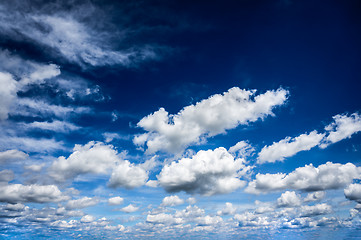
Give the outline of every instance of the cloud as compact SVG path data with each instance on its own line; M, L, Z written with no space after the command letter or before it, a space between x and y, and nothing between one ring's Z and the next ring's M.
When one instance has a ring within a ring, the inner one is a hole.
M120 211L127 213L132 213L138 211L139 207L134 206L136 205L130 204L129 205L120 209Z
M184 203L184 200L180 198L176 195L173 195L165 197L162 201L162 205L165 206L173 206L180 205Z
M0 139L0 146L3 148L12 148L15 146L23 151L30 152L38 152L47 153L52 152L56 150L65 150L64 143L61 141L56 141L55 139L51 138L50 139L46 138L34 138L28 137L8 136L1 136Z
M84 223L90 223L95 221L95 217L91 215L86 215L82 217L80 221Z
M66 205L65 207L67 210L80 209L96 205L99 201L98 199L86 197L84 197L79 199L73 200L69 200Z
M190 158L183 158L179 161L175 161L168 165L165 165L158 176L159 184L169 192L175 192L184 191L191 194L195 193L205 195L212 195L229 193L241 187L246 183L238 178L240 177L250 170L250 167L246 167L244 160L240 158L236 159L224 148L221 147L214 150L200 151L197 154Z
M8 113L9 115L10 108L16 98L17 87L17 83L9 73L6 73L0 72L0 87L1 85L0 92L0 103L1 101L0 110L0 120L3 120L8 118Z
M350 200L353 200L358 202L361 203L361 184L354 183L356 184L351 184L345 189L344 190L345 197Z
M233 153L235 153L237 157L245 158L251 156L255 150L248 142L244 141L240 141L235 145L229 148L228 152Z
M178 113L174 115L170 114L163 108L141 119L137 125L148 132L137 136L133 140L134 144L140 146L147 145L147 153L153 153L159 151L165 151L173 153L178 152L182 150L191 144L197 144L209 137L225 132L226 130L235 128L239 125L244 125L264 118L269 115L273 115L272 111L274 107L284 104L287 98L288 92L282 88L268 91L263 94L255 95L256 90L243 90L235 87L222 94L217 94L201 101L196 104L185 107Z
M21 151L14 149L10 150L8 150L6 151L0 152L0 163L5 163L9 161L14 162L12 161L22 160L26 159L29 155Z
M299 136L294 138L288 137L278 142L274 142L272 145L263 147L261 151L258 155L257 161L259 164L268 163L272 163L278 161L283 161L286 157L290 157L301 151L307 151L319 144L325 135L326 134L320 134L315 131L313 131L308 134L302 134Z
M235 220L239 222L239 226L242 227L258 227L267 226L271 224L269 220L269 217L265 216L261 216L250 212L246 212L242 214L236 214L234 217Z
M17 203L33 202L36 203L61 202L60 201L68 200L68 196L66 196L59 190L57 186L53 185L30 185L14 184L4 185L5 186L0 185L0 202Z
M326 214L331 213L332 209L333 208L329 205L325 203L321 203L323 204L317 204L313 206L301 206L301 217L307 217L319 215L323 215Z
M106 145L100 142L92 141L83 146L81 145L75 145L73 152L68 158L63 157L59 157L58 160L54 161L50 168L50 175L58 181L63 181L74 178L79 175L84 174L92 173L97 174L106 174L111 167L117 162L119 161L116 150L114 149L112 145Z
M146 221L147 223L156 224L164 224L169 225L176 224L180 224L184 221L183 220L182 218L175 217L170 214L160 213L159 214L151 215L147 215Z
M227 203L226 201L225 206L222 210L217 211L217 215L233 215L235 212L237 208L234 207L232 203L228 202Z
M358 113L354 113L349 116L347 114L341 115L340 114L333 117L334 121L332 123L325 127L325 129L328 133L328 135L320 146L321 148L325 148L331 144L334 143L341 141L341 140L349 138L354 134L360 131L361 131L361 117Z
M39 129L57 132L68 132L80 129L80 127L68 122L56 120L55 120L51 122L41 122L35 121L24 125L24 127L29 128Z
M2 37L20 42L29 42L38 47L45 48L48 55L65 60L69 62L77 64L83 67L92 66L118 65L129 66L133 65L138 62L157 58L156 48L149 45L141 45L126 47L121 50L117 49L114 42L121 43L124 47L125 37L128 35L125 27L121 33L119 29L111 28L111 21L101 25L100 19L106 22L106 13L101 11L100 8L93 5L89 2L85 4L75 4L76 7L68 9L57 3L45 3L35 11L25 5L20 8L15 6L5 5L0 6L0 28ZM41 9L52 9L52 11L44 11Z
M325 192L323 191L318 191L316 192L308 193L308 194L305 198L304 200L305 202L318 201L323 199L325 195Z
M123 203L124 201L124 199L118 196L117 197L113 197L108 199L108 204L111 205L119 205Z
M249 183L245 191L253 194L266 193L272 191L278 191L286 189L290 189L308 191L317 191L331 189L339 189L350 183L354 179L360 178L361 168L356 166L352 163L342 164L328 162L325 164L319 165L316 169L312 164L301 167L288 174L281 173L273 174L257 174L256 179Z
M145 185L148 179L148 174L146 170L141 167L129 162L129 161L126 160L121 162L114 168L110 178L108 186L113 188L122 187L129 189L142 186L143 185Z
M283 193L282 194L277 200L277 206L280 207L292 207L301 205L302 202L300 196L293 191L287 191Z
M12 181L14 179L14 175L13 171L9 170L4 170L0 171L0 186L4 183L6 183Z

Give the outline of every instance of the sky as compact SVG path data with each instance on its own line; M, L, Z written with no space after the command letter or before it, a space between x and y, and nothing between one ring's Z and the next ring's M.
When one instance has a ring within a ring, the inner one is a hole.
M356 0L334 1L287 0L195 1L158 0L140 1L61 0L55 1L31 0L0 0L0 239L290 239L355 239L361 228L361 85L361 3Z

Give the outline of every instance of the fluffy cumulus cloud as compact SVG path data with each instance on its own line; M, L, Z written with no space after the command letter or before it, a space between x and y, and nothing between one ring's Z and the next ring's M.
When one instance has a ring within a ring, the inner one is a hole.
M119 187L132 188L141 186L145 184L148 178L148 174L146 170L151 167L152 159L140 165L136 165L126 160L122 159L112 145L107 145L103 143L92 141L85 145L76 145L73 150L73 152L68 158L60 157L51 165L49 174L57 181L65 181L76 177L83 174L100 174L107 175L112 171L109 183L109 187Z
M227 203L226 201L225 206L222 210L217 211L217 215L230 215L234 214L237 209L238 208L234 207L232 203L228 202Z
M361 184L354 183L356 184L351 184L345 189L344 190L345 197L350 200L353 200L358 202L361 203Z
M54 202L58 202L63 201L69 198L61 192L57 186L53 185L32 185L12 184L7 185L0 185L0 202L16 203L27 202L43 203Z
M222 94L216 94L193 105L185 107L178 113L173 115L168 113L163 107L157 111L141 119L137 125L148 132L137 136L132 140L136 145L141 146L146 145L148 153L153 153L158 151L177 152L185 148L191 144L197 144L208 137L223 133L228 129L232 129L240 125L244 125L264 118L269 115L273 115L272 111L274 107L284 104L287 98L288 92L284 89L280 88L276 90L272 90L268 91L263 94L255 95L256 90L245 90L235 87Z
M182 218L174 217L173 215L164 213L161 213L157 214L151 214L147 215L146 221L147 223L156 224L164 224L169 225L176 224L180 224L184 221L183 220Z
M248 142L244 141L241 141L239 142L233 146L229 148L228 152L236 154L236 156L244 158L251 156L255 150Z
M180 205L184 203L184 200L180 198L176 195L173 195L165 197L162 201L162 205L165 206L173 206Z
M294 138L288 137L278 142L274 142L272 145L263 147L262 151L258 154L258 158L257 162L261 164L269 162L272 163L278 161L283 161L286 157L290 157L301 151L307 151L316 146L320 143L323 138L325 134L317 133L317 131L313 131L308 134L302 134Z
M361 167L356 167L353 163L341 164L328 162L315 168L312 164L301 167L288 174L281 173L273 174L257 174L256 179L250 182L245 190L246 192L255 194L264 193L286 189L291 189L307 191L317 191L331 189L338 189L343 187L347 184L351 183L353 179L358 179L361 175Z
M108 204L111 205L119 205L123 203L124 201L124 199L118 196L117 197L113 197L108 199Z
M129 205L120 209L120 211L127 213L132 213L138 211L139 207L136 206L132 204L129 204Z
M331 213L332 209L333 208L329 205L325 203L321 203L323 204L318 204L311 206L301 206L301 216L303 217L307 217L319 215L323 215Z
M335 143L347 138L349 138L354 134L360 131L361 131L361 117L358 113L354 113L350 115L344 114L342 115L340 114L333 117L334 121L334 122L325 127L325 129L328 133L328 135L323 142L320 147L324 148L333 143Z
M246 183L238 178L243 175L251 168L246 166L245 165L245 161L240 158L235 158L224 148L221 147L214 150L200 151L195 155L190 158L183 158L179 161L175 161L168 165L165 165L158 176L159 184L169 192L173 192L184 191L191 194L196 194L209 195L229 193L241 187Z
M54 161L50 169L50 175L59 181L63 181L74 178L79 175L82 174L92 173L97 174L106 174L111 167L119 160L116 150L110 145L106 145L102 143L98 142L90 142L85 145L75 145L73 152L68 158L63 157L59 157L58 160Z
M304 199L305 202L309 202L322 200L325 196L326 195L325 191L315 191L317 192L312 192L307 194L307 195Z
M283 193L282 194L277 200L277 206L280 207L292 207L301 205L302 202L300 196L293 191L285 191L287 192Z

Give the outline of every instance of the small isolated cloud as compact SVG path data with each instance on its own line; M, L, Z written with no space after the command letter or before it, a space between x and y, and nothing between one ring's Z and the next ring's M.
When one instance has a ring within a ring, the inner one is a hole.
M309 193L308 194L304 199L305 202L309 202L322 200L325 196L326 195L324 191L319 191L315 192Z
M235 146L230 147L228 151L231 153L235 153L237 157L245 158L251 156L255 150L248 142L244 141L241 141L234 145Z
M134 144L142 147L145 144L147 148L147 153L153 153L159 151L164 151L174 153L182 150L191 144L197 144L209 137L225 132L226 130L235 128L239 125L244 125L264 118L269 115L273 115L272 111L274 107L284 104L287 98L288 93L285 89L271 90L263 94L255 95L256 90L245 90L235 87L222 94L216 94L193 105L185 107L178 113L174 115L170 114L163 108L141 119L137 125L148 132L137 136L133 140Z
M286 157L290 157L296 154L301 151L307 151L316 146L320 143L323 138L325 134L321 134L316 131L312 131L311 133L307 134L302 134L299 136L294 138L288 137L278 142L274 142L272 145L263 147L261 151L258 155L257 161L259 164L268 163L272 163L278 161L283 161Z
M191 158L183 158L179 161L175 161L168 165L165 165L158 176L159 184L169 192L175 192L184 191L191 194L198 193L196 194L209 195L222 194L229 193L245 185L245 182L239 179L244 174L251 169L246 166L244 160L240 158L235 159L225 148L220 147L214 150L200 151Z
M277 206L280 207L293 207L301 205L302 202L300 196L293 191L285 191L287 192L283 193L282 194L277 200Z
M120 209L120 211L127 213L131 213L136 212L139 208L132 204L129 204L129 205Z
M119 205L123 203L124 201L124 199L118 196L117 197L113 197L108 199L108 204L111 205Z
M361 167L356 167L353 163L341 164L328 162L315 168L312 164L301 167L288 174L281 173L273 174L257 174L256 179L250 182L245 190L246 192L255 194L266 193L272 191L277 191L286 189L290 189L308 191L317 191L331 189L338 189L343 187L347 184L351 183L353 179L361 178Z
M350 115L344 114L345 115L340 115L340 114L333 117L334 121L334 122L325 127L325 129L328 133L328 135L324 140L324 141L320 146L321 148L325 148L329 145L351 137L354 134L360 131L361 131L361 117L358 113L354 113Z
M86 215L82 217L80 221L84 223L90 223L95 221L95 217L91 215Z
M173 206L180 205L184 203L184 200L180 198L176 195L173 195L165 197L162 201L162 205L165 206Z
M99 200L95 198L84 197L79 199L73 200L69 200L65 206L65 207L67 210L80 209L96 205L99 201Z
M234 207L232 203L228 202L227 203L226 201L225 206L222 210L217 211L217 215L233 215L237 209L238 208Z
M74 131L79 129L81 128L71 123L64 121L55 120L51 122L39 122L37 121L24 125L24 127L29 128L39 129L57 132L67 132Z
M361 184L354 183L356 184L351 184L345 189L344 190L345 197L350 200L353 200L358 202L361 203Z
M333 208L329 205L325 203L321 203L323 204L318 204L311 206L301 206L301 210L300 208L301 213L301 217L308 217L312 216L323 215L331 213L332 209Z
M29 202L40 203L59 202L70 199L69 197L64 195L58 188L57 186L53 185L32 185L12 184L7 185L0 185L0 202L17 203L25 203Z

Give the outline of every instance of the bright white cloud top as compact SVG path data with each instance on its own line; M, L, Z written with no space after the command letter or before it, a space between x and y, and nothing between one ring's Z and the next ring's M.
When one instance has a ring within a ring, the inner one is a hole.
M163 108L143 118L137 125L148 132L135 137L133 141L136 145L142 146L146 144L148 154L160 151L177 152L185 148L191 144L198 144L207 138L218 134L225 133L226 130L232 129L240 125L246 125L259 119L263 119L269 115L273 115L273 108L284 104L287 98L288 92L287 90L280 88L276 90L270 90L262 94L256 95L256 90L246 90L235 87L222 94L216 94L193 105L185 107L178 113L174 115L170 114Z

